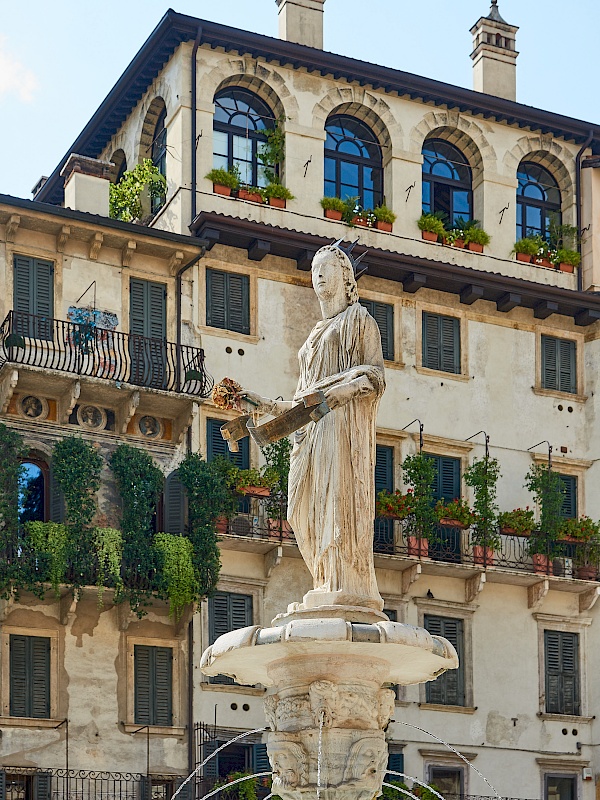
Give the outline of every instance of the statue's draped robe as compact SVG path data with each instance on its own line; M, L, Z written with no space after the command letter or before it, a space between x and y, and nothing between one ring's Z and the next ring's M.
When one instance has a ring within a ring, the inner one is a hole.
M380 334L376 323L363 306L356 302L334 317L318 322L299 352L300 376L295 401L299 401L304 393L344 384L364 376L362 391L351 401L296 432L290 467L288 518L295 533L300 551L313 577L314 589L326 592L344 592L355 597L353 604L381 607L381 599L377 588L373 560L374 480L376 421L379 400L385 388L384 369Z

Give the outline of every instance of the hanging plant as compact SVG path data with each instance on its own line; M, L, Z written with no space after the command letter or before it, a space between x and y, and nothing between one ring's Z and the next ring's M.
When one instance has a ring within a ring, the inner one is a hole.
M60 585L66 582L66 576L69 560L69 532L66 525L53 522L32 521L25 524L30 546L39 565L40 573L39 577L43 581L46 575L57 597L60 597Z
M259 160L263 166L266 179L271 184L277 184L281 182L280 174L285 158L285 132L282 125L285 121L285 116L281 116L276 119L273 127L262 130L267 142L262 143L259 148L258 155Z
M131 170L125 172L118 183L109 185L109 213L110 217L129 222L142 219L144 212L141 201L142 194L147 186L151 200L164 197L166 184L165 178L153 163L151 159L145 159Z
M121 531L112 528L96 528L94 534L94 542L98 565L97 581L99 606L102 605L103 590L108 585L115 587L115 600L123 591L123 581L121 575L121 567L123 556L123 543Z
M0 596L5 597L10 590L12 580L17 578L20 568L17 558L19 539L19 521L20 491L25 473L22 461L26 456L26 450L21 436L4 425L0 423Z
M407 519L407 529L410 535L422 538L432 538L435 532L436 518L433 499L433 482L435 478L435 468L433 460L423 453L407 456L402 464L404 480L413 489L413 512Z
M497 493L497 483L501 475L498 460L487 455L480 459L475 459L465 472L464 477L465 483L474 490L474 528L471 535L474 544L488 547L496 550L500 548L501 540L499 535L497 522L499 509L496 501Z
M176 621L180 618L185 606L195 601L198 595L198 587L193 562L193 547L188 537L166 533L157 533L153 540L160 555L162 579L163 586L170 605L170 614Z

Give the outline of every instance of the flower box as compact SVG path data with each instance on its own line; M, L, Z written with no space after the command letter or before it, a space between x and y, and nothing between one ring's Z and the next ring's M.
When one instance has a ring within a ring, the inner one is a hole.
M438 234L430 231L423 230L421 231L422 235L422 238L427 241L436 242L438 241Z
M491 547L479 545L473 545L473 555L474 563L486 566L493 566L494 562L494 551Z
M246 200L252 202L262 204L263 200L261 195L257 193L251 192L245 189L239 189L238 194L238 198L242 200Z
M531 263L532 260L532 256L528 254L524 253L516 253L516 259L521 262L527 263Z
M524 537L528 537L531 532L530 530L517 532L516 529L508 526L504 526L500 528L500 533L506 535L515 535Z
M577 567L577 578L581 580L588 580L593 581L597 579L598 573L597 568L592 565L582 565Z
M548 258L535 258L535 264L538 266L548 268L553 268L553 264L551 262Z
M393 223L387 222L380 220L376 220L375 226L377 230L388 232L392 232L393 228Z
M231 196L231 188L227 186L217 183L213 183L213 192L220 195L227 196L227 197Z
M558 269L561 271L568 273L574 273L574 269L575 269L574 265L563 262L562 262L558 264Z
M367 220L362 217L357 216L352 219L352 221L353 225L361 227L368 227L368 220Z
M468 526L464 524L458 520L451 518L443 517L439 519L439 524L444 527L455 528L465 530Z
M285 209L286 207L286 200L283 198L269 197L268 201L270 206L278 208Z
M546 555L536 553L532 555L534 572L537 574L552 574L549 557Z
M241 494L249 496L258 497L270 497L270 490L268 487L260 486L244 486L242 487L237 487L237 491Z
M476 242L469 242L466 248L470 251L478 253L483 253L484 247L480 244Z
M457 239L453 242L453 246L460 249L464 249L465 247L465 241L462 239Z
M407 552L409 556L416 556L420 558L428 558L428 540L425 538L410 536L407 537Z
M324 215L326 218L338 221L342 221L342 212L334 209L324 209Z

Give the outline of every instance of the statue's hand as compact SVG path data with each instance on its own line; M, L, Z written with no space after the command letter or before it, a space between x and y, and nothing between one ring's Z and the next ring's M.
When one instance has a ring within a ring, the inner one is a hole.
M356 389L350 383L338 385L325 390L324 394L328 405L331 410L344 405L351 401L354 397L356 393Z

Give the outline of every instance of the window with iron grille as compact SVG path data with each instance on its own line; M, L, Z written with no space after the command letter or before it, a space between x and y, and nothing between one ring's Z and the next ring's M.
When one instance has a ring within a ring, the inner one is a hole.
M50 717L50 638L46 637L18 635L11 634L9 638L9 666L10 698L9 702L10 716L46 719Z
M581 713L580 706L579 634L565 631L545 630L544 635L545 667L545 694L546 702L545 709L547 713L577 715Z
M456 650L459 658L459 667L455 670L449 670L438 677L435 681L431 681L426 684L426 702L434 704L464 706L465 700L464 643L464 624L462 619L458 619L439 616L425 615L424 620L424 626L432 635L441 636L449 640Z
M360 303L364 306L375 320L378 326L381 337L383 356L385 360L394 360L394 322L393 305L389 304L362 299L360 299Z
M135 644L134 649L134 723L142 725L172 726L173 666L173 650L169 647L149 646Z
M428 312L422 312L422 366L427 368L450 373L461 374L460 322L458 318L435 314Z
M541 340L542 375L542 388L552 390L576 394L577 390L576 357L576 345L574 341L542 335Z
M250 334L250 285L249 276L207 269L206 274L206 303L207 325L213 327L229 330L244 334Z

